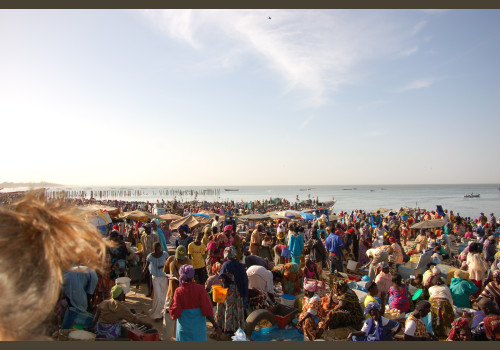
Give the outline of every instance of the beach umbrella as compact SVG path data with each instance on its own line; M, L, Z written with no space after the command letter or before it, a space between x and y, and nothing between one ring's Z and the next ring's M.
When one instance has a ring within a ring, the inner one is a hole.
M385 208L380 208L378 209L372 210L371 213L376 214L378 210L379 212L380 210L380 214L381 213L387 212L392 210L391 209Z
M87 210L93 212L99 211L106 212L108 213L111 218L114 218L119 216L121 212L120 208L111 207L111 206L92 204L94 205L88 205L80 207L78 208L82 210Z
M166 214L160 215L160 219L167 220L175 220L183 218L181 216L169 213L170 214Z
M302 213L299 215L301 215L303 219L307 221L314 220L315 218L315 216L313 214L309 213Z
M123 215L123 218L138 221L145 221L149 219L151 215L145 212L137 210L129 212L125 212Z
M239 219L241 219L249 221L257 221L266 220L270 218L271 217L267 214L247 214L249 215L245 215L237 217Z
M436 219L432 220L428 220L420 222L415 224L410 227L412 229L423 229L438 228L442 227L446 225L446 221L442 219Z
M271 216L270 214L270 218L274 220L290 220L290 218L286 217L276 214L272 214Z
M290 219L298 219L302 218L301 214L299 212L290 210L285 210L287 211L278 212L277 215L282 217L286 217Z
M192 215L201 217L210 218L210 216L205 214L200 213L196 213Z
M86 217L87 221L89 221L92 225L97 226L104 226L111 223L113 221L112 220L107 212L104 212L100 210L97 210L88 214Z

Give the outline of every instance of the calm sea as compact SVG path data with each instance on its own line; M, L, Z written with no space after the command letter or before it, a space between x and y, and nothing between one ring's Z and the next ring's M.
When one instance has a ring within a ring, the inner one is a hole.
M463 216L476 217L483 211L489 218L489 213L493 212L496 216L500 215L500 192L498 184L475 184L471 185L462 184L458 185L340 185L318 186L245 186L211 187L207 186L163 187L159 186L151 187L67 187L51 188L49 192L63 189L84 195L86 198L90 198L90 191L94 191L94 197L98 199L115 199L133 201L143 201L172 200L175 195L178 200L189 201L195 198L194 192L198 191L197 199L211 201L219 200L250 201L280 197L294 202L298 196L300 200L316 198L322 201L336 200L335 211L349 211L355 209L371 210L383 207L391 209L398 209L405 206L425 208L429 210L435 210L437 205L441 205L446 209L451 210ZM480 198L464 198L464 194L480 194ZM225 188L232 189L238 189L238 191L225 191ZM187 191L182 194L178 191Z

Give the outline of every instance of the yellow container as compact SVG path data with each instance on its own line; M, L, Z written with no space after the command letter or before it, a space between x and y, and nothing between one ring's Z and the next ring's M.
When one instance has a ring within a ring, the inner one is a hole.
M142 251L142 243L137 243L137 247L139 251Z
M220 285L213 285L212 288L213 301L217 303L224 303L226 299L228 288L224 288Z
M419 263L418 262L422 254L413 254L415 255L411 255L410 259L410 263L411 262Z

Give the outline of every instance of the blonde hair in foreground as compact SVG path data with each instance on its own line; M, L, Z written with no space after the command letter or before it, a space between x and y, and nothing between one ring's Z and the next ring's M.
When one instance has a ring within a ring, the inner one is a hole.
M54 308L59 296L63 271L80 263L101 272L104 266L106 247L111 244L102 237L96 228L83 219L82 211L65 204L63 200L47 201L43 190L29 191L24 197L9 207L0 208L0 340L38 340L42 331L40 326Z

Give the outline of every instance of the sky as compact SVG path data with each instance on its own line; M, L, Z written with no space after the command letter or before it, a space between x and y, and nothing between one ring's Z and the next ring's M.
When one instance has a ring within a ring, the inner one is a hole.
M2 163L0 181L25 182L47 181L67 185L140 186L400 184L493 183L500 182L500 64L500 10L1 10L0 15L0 102Z

